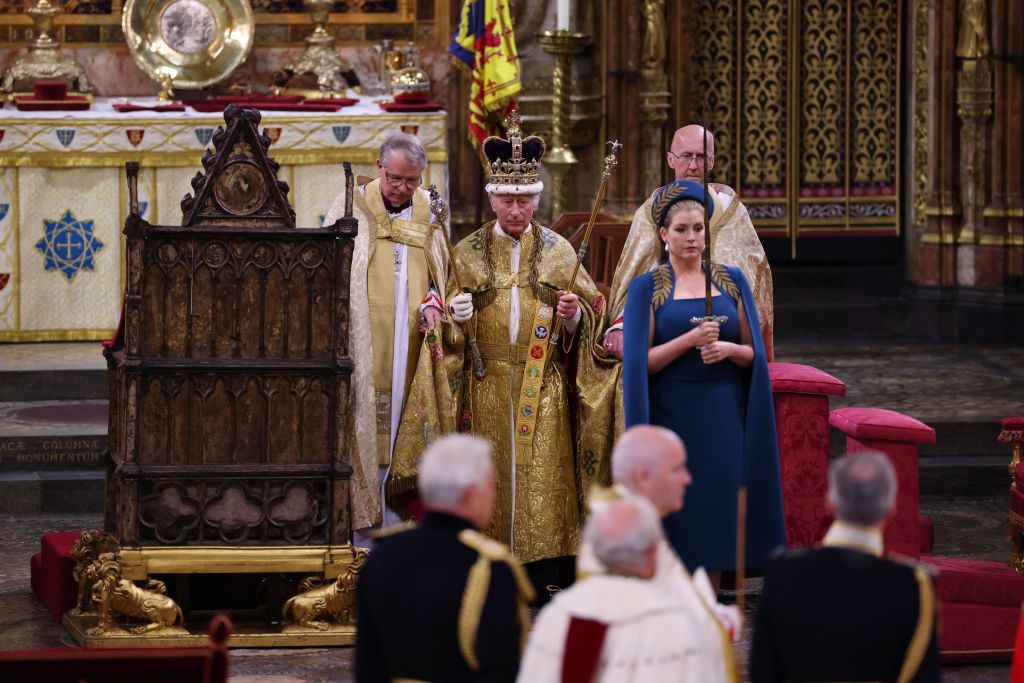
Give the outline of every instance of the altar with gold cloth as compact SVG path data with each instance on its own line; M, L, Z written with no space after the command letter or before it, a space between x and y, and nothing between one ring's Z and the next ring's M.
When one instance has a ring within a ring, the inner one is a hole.
M124 280L123 227L127 212L124 173L125 161L140 161L139 195L141 216L152 224L180 224L182 188L187 188L199 159L223 119L221 113L175 112L118 113L112 106L119 100L99 97L88 111L0 112L0 341L88 340L109 338L117 324ZM374 98L366 98L335 113L263 112L262 126L272 141L271 154L282 165L278 177L288 182L298 226L317 227L343 185L341 161L351 161L356 174L374 175L379 146L390 133L403 131L420 137L429 156L423 183L438 185L447 197L447 115L443 113L385 113Z

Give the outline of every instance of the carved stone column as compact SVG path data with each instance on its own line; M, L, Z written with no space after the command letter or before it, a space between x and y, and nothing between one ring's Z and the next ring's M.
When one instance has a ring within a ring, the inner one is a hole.
M976 248L979 244L983 225L983 213L987 198L987 132L993 104L992 69L987 58L991 51L987 35L987 0L962 0L960 7L960 25L955 55L962 60L957 75L957 116L962 123L960 134L960 201L964 213L957 241L957 282L961 285L975 286L979 284L976 266Z
M951 286L956 284L955 252L955 235L959 225L960 209L956 185L955 128L953 117L954 53L951 47L955 43L957 21L956 0L941 0L928 4L928 65L929 95L927 184L928 198L925 214L927 222L921 241L917 284L928 286Z
M640 161L642 172L642 191L649 193L662 184L662 176L665 165L664 154L667 147L664 140L664 125L668 118L669 98L667 77L665 73L666 53L668 40L665 13L665 0L643 0L640 6L644 28L641 50L641 83L640 102L641 142Z

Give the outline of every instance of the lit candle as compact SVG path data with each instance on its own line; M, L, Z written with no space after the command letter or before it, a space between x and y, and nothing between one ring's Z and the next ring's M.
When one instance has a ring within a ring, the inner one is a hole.
M557 5L557 18L556 22L557 30L561 31L569 29L569 16L570 12L569 7L569 0L558 0Z

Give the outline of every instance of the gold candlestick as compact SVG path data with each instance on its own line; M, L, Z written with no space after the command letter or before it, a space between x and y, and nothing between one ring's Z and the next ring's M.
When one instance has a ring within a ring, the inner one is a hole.
M563 212L565 205L565 179L571 167L577 163L576 155L564 143L567 131L568 98L571 93L571 86L567 83L571 75L571 65L570 58L581 53L590 42L590 36L583 33L564 30L544 31L539 37L539 41L545 51L554 56L551 145L544 157L544 164L549 168L553 181L551 222L556 221Z
M59 42L51 37L54 19L63 12L62 8L54 5L47 0L40 0L26 11L33 20L35 39L29 44L27 53L16 58L3 74L0 90L5 93L12 93L17 82L30 80L67 79L83 94L92 91L83 69L71 56L61 53Z
M327 29L327 25L333 0L305 0L304 5L314 24L314 31L305 38L306 50L297 62L285 66L282 71L275 74L273 80L273 92L278 93L284 92L288 87L289 82L296 76L309 75L316 77L316 86L320 95L333 96L344 96L347 87L356 87L360 85L353 69L338 53L335 46L335 36Z

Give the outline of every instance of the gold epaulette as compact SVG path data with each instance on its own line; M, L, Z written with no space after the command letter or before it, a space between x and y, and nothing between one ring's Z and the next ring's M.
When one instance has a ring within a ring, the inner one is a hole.
M415 529L417 526L415 522L411 521L402 522L369 532L369 537L375 540L380 540L392 537L409 530Z
M470 570L464 590L458 618L458 638L460 651L471 670L476 671L480 666L475 650L475 644L482 614L490 584L492 562L505 562L510 568L517 586L521 641L520 651L524 650L529 630L529 616L527 604L534 599L534 591L524 568L505 545L471 529L465 529L458 534L458 540L478 552L478 558Z

